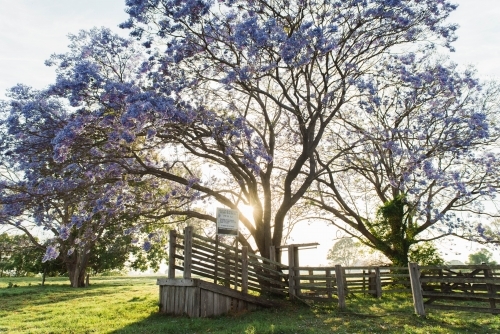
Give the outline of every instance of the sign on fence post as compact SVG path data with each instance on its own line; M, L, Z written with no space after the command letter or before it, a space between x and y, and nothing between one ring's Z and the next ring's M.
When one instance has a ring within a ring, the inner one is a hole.
M217 226L217 235L233 235L238 236L239 214L238 210L227 209L221 208L217 208L216 214Z

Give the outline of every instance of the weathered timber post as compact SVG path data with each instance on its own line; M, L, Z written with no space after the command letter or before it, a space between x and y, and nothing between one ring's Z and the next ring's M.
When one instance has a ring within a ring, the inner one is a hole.
M224 286L226 287L230 287L230 283L231 277L230 273L231 265L230 249L227 249L226 247L225 252L224 271Z
M269 247L270 253L269 260L271 261L270 265L269 276L270 278L274 278L275 273L273 272L278 269L274 263L275 261L276 263L276 250L275 246L271 246ZM272 288L279 287L271 282L270 283L270 288ZM275 277L277 278L278 281L279 279L279 277Z
M248 293L248 246L243 246L242 249L242 292L244 293Z
M239 260L238 253L239 251L237 245L235 251L235 255L234 262L235 260L234 269L234 289L237 290L238 288L238 266Z
M346 307L345 298L345 294L344 279L343 270L341 265L335 265L336 284L337 286L338 306L340 309L344 309Z
M293 246L293 251L294 255L293 256L295 272L294 274L295 280L295 295L297 296L299 295L301 291L300 284L300 271L298 268L300 267L299 258L299 248L298 244Z
M170 230L169 233L169 249L168 270L168 278L171 279L175 278L175 249L176 245L177 233L175 230Z
M362 286L363 294L366 295L366 276L365 278L366 273L364 269L363 268L362 282Z
M489 298L490 307L492 312L492 314L497 314L499 313L495 313L496 306L495 297L496 292L496 288L495 284L491 283L486 283L487 291ZM488 279L492 277L492 273L491 268L487 268L489 269L484 269L484 277Z
M219 237L220 236L216 235L215 240L215 260L214 279L214 284L217 284L218 278L218 269L219 245Z
M293 300L296 296L296 290L295 285L296 287L295 274L295 270L294 266L295 262L294 256L295 254L293 245L289 245L291 246L288 246L288 254L289 274L289 296L290 300Z
M380 268L376 266L375 271L375 282L376 294L376 298L381 298L382 294L382 288L380 272Z
M328 299L332 299L332 276L331 271L330 269L326 269L326 283L327 293Z
M409 268L410 280L414 305L415 313L420 316L424 317L426 316L421 286L420 279L420 271L416 263L409 263Z
M188 225L185 229L184 236L184 267L183 278L187 279L191 278L192 258L192 245L193 231L193 227Z

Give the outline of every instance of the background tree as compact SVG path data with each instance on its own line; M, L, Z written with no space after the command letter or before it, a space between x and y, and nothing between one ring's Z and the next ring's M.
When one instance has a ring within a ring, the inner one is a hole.
M455 212L481 213L483 202L492 199L498 188L498 160L492 151L498 144L498 89L496 85L480 84L471 71L459 72L454 65L442 60L436 62L434 54L425 52L400 56L390 56L376 64L377 73L363 76L358 82L357 105L351 105L340 113L335 132L345 134L334 139L325 149L331 152L331 159L320 161L326 172L318 179L318 184L306 198L321 211L329 213L319 217L330 222L347 233L362 239L363 243L381 251L397 266L406 266L413 245L438 239L448 235L464 235L475 229L474 223L460 218Z
M23 86L12 88L11 94L12 102L3 105L4 116L0 124L1 132L5 134L0 140L0 149L2 153L2 162L9 174L5 175L0 185L0 202L2 206L2 216L10 218L1 222L24 233L33 244L47 249L43 261L58 258L66 265L72 287L80 287L85 285L86 269L89 265L93 250L102 238L112 247L114 242L120 244L125 235L142 239L140 245L147 250L151 247L151 238L158 238L162 231L155 233L148 223L154 221L160 224L165 221L146 217L160 204L152 200L152 196L147 194L153 188L159 195L162 191L157 182L149 182L146 178L139 180L124 180L120 174L100 174L100 167L93 165L91 159L75 155L71 161L60 163L54 160L54 151L52 143L71 117L62 103L56 99L48 97L44 92L38 92ZM52 241L45 247L35 239L40 230L52 236ZM152 260L157 261L153 255Z
M359 248L355 242L350 238L342 238L334 244L327 254L327 258L330 262L331 266L332 265L340 264L344 266L351 266L355 263L360 259L359 254Z
M488 249L484 248L482 248L482 249L475 253L469 254L468 260L468 264L483 264L483 263L492 265L496 265L498 263L492 259L493 254Z

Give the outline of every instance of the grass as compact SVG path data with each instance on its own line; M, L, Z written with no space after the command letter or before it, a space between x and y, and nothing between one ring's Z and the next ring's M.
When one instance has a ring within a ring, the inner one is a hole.
M91 280L91 287L84 289L71 289L66 278L49 278L44 287L39 285L39 278L0 278L0 333L180 333L240 333L249 334L272 333L416 333L500 333L500 316L485 314L431 310L425 319L414 316L411 295L387 295L380 299L369 297L353 297L347 300L347 309L341 312L335 304L327 303L314 304L309 307L299 303L286 303L282 308L268 309L207 319L193 319L158 314L158 289L155 277L102 277ZM9 282L17 287L9 287Z

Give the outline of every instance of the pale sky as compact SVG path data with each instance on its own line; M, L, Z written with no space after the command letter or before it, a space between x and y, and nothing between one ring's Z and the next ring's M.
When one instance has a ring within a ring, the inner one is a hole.
M46 67L43 62L52 54L65 52L68 44L67 35L85 29L104 26L126 35L126 31L120 29L116 26L127 19L125 11L125 0L0 0L0 64L0 98L3 98L6 89L18 83L22 83L38 88L43 88L54 80L53 69ZM474 64L482 77L500 78L500 0L456 0L459 7L449 20L460 25L458 33L459 39L455 44L456 52L451 55L452 59L461 64Z
M54 81L54 70L45 66L44 62L51 54L66 52L68 43L67 35L87 28L106 26L123 35L129 34L116 26L127 19L125 11L125 0L0 0L0 82L0 99L5 97L5 90L20 82L41 89ZM449 20L460 25L458 32L459 39L454 45L457 51L449 56L459 64L467 65L475 65L481 77L500 79L500 0L455 0L459 7ZM326 253L331 244L336 231L331 228L326 228L321 224L311 224L292 242L320 242L322 246L316 251L310 250L312 257L316 258L318 264L325 263ZM460 259L464 261L467 257L461 256Z

